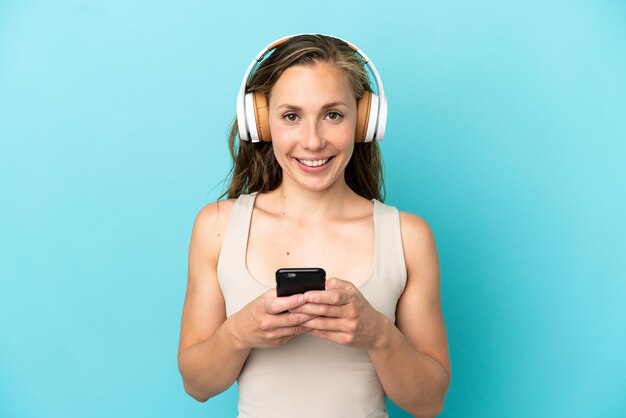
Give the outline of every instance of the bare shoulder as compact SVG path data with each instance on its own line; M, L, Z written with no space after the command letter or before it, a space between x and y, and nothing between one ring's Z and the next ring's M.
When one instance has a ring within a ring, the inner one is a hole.
M229 200L216 201L208 204L201 208L196 217L194 228L197 227L205 230L208 229L212 229L222 223L226 223L230 214L230 212L235 201L235 199L227 199Z
M420 217L411 213L401 212L400 216L402 240L405 262L407 270L407 285L410 289L417 283L425 284L428 283L434 288L438 287L439 283L439 268L438 257L434 235L428 223Z
M203 253L210 257L211 261L216 262L226 230L226 229L235 198L211 203L206 205L199 210L194 222L191 240L193 246L199 247Z
M406 212L400 212L400 219L402 238L403 244L406 252L412 253L415 251L423 251L435 246L435 242L432 230L428 223L422 218L414 214Z

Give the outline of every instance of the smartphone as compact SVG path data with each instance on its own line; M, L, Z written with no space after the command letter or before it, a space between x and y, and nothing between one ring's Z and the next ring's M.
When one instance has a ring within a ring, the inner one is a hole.
M325 290L325 284L326 272L321 268L282 268L276 271L277 295L280 297L303 293L310 290Z

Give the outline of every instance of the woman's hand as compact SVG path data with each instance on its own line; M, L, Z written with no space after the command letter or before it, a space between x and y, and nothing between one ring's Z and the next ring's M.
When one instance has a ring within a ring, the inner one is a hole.
M304 323L301 326L309 329L309 334L317 336L340 344L354 347L375 348L383 344L387 336L387 322L382 314L374 309L355 286L350 282L334 278L326 281L326 291L310 291L303 294L306 304L291 310L295 313L306 313L316 317Z
M263 348L275 347L284 344L298 334L307 332L307 328L302 327L303 323L316 317L312 314L292 312L294 310L306 303L302 294L285 297L276 297L276 290L269 290L248 304L229 319L227 328L237 340L240 349Z

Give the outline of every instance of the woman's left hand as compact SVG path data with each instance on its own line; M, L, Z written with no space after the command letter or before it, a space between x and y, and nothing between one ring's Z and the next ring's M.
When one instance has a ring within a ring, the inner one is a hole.
M305 304L291 311L319 316L301 324L301 326L310 329L310 334L347 346L368 348L375 348L383 344L386 338L388 322L382 314L374 309L355 286L350 282L334 278L326 281L326 291L309 291L304 294Z

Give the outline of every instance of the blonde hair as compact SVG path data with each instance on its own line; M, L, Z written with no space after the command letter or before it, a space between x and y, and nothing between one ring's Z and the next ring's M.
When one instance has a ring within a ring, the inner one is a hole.
M286 69L295 65L313 65L318 62L328 63L345 72L357 102L366 90L371 91L363 60L357 55L349 45L340 39L323 35L300 35L291 38L278 46L261 64L248 80L246 92L260 91L264 93L269 100L273 86ZM239 140L237 119L231 128L228 142L233 164L228 176L229 180L228 188L221 197L236 198L240 195L255 192L267 192L273 190L282 183L282 169L275 158L271 143L243 141ZM379 148L376 142L356 143L352 157L345 170L345 181L354 192L367 199L384 200L384 182L382 170L382 160Z

